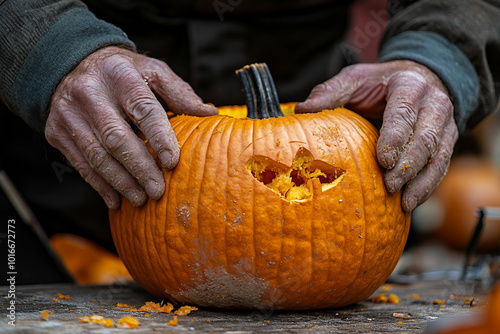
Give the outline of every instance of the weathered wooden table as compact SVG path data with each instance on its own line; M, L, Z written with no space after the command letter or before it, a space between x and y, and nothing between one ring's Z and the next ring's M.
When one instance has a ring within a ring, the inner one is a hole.
M471 287L463 283L452 281L435 281L404 285L382 286L374 296L390 288L385 294L396 294L400 299L399 304L375 303L369 299L344 308L296 312L245 310L233 311L209 309L196 310L185 316L179 316L177 327L166 324L174 318L174 314L132 312L117 308L117 303L125 303L137 308L149 301L160 301L131 281L107 286L80 286L72 284L60 284L16 287L15 326L9 325L8 310L7 287L0 288L1 308L0 332L5 333L116 333L120 332L133 333L182 333L273 333L277 332L298 333L422 333L429 324L441 318L464 313L469 314L482 309L482 295L473 296ZM85 323L81 323L79 316L90 316L96 314L115 321L127 315L138 317L140 325L137 329L106 328L102 325ZM48 310L48 320L43 320L40 311ZM58 294L69 295L70 300L58 298L54 295ZM433 300L444 300L444 304L434 304ZM467 300L455 296L467 296Z

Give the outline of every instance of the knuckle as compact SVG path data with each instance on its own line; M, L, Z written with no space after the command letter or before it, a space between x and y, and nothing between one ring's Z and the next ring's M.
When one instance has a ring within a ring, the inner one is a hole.
M149 96L145 94L137 95L127 99L126 102L125 110L127 110L129 115L134 122L139 125L148 119L152 116L155 115L158 108L157 102Z
M315 96L323 94L325 92L330 91L332 86L333 86L333 80L335 79L331 79L329 80L316 85L312 90L311 93L312 96Z
M100 70L106 73L113 75L121 75L125 74L130 71L132 67L131 65L133 61L131 57L121 54L113 54L102 59L99 65Z
M428 151L429 156L434 156L436 153L439 145L440 139L439 135L438 134L435 130L436 129L428 129L422 133L420 139L421 142L423 147Z
M86 180L86 182L87 182L92 185L93 183L94 178L95 178L93 170L89 164L83 161L79 161L72 164L74 168L78 171L82 178Z
M453 146L456 142L458 140L459 134L459 132L456 124L453 120L453 122L451 122L450 130L449 130L451 133L451 145Z
M449 167L453 151L454 150L447 148L445 148L441 150L439 155L437 155L431 162L432 167L433 165L435 175L440 176L436 178L439 180L438 181L443 178Z
M447 119L453 116L453 109L454 111L453 105L449 97L443 92L437 88L434 88L433 99L435 103L434 104L437 110L440 114L444 115L448 118Z
M155 74L156 74L160 72L165 72L169 74L171 73L173 74L174 73L166 62L162 60L155 58L148 57L147 59L148 65L155 69L156 71L152 73Z
M126 145L127 137L127 130L121 126L115 123L111 122L104 126L102 132L103 144L109 152L114 153L121 149Z
M86 158L88 162L93 169L99 170L106 165L106 163L108 159L108 155L106 151L102 148L100 147L93 147L89 149L88 150L86 154Z
M143 82L134 64L132 59L128 56L120 54L116 54L105 58L101 61L97 70L102 78L104 78L108 85L123 94L128 94L134 91L137 85L137 82Z
M66 99L62 98L59 96L54 95L54 97L51 102L50 106L50 110L49 117L47 120L48 123L51 119L50 115L51 116L54 117L54 115L59 113L62 111L67 109L68 105L68 103Z
M350 65L345 67L340 70L338 75L342 76L353 77L357 77L368 71L371 71L373 67L373 64L366 64L360 63L362 64L356 64Z
M388 145L391 147L402 147L408 140L413 134L414 115L406 108L400 108L396 114L389 120L384 123L381 130L381 136L383 131L383 133Z
M417 72L416 71L407 69L408 70L402 70L394 72L391 76L389 80L394 83L398 85L403 85L411 87L415 89L423 90L427 83L427 81L424 76Z
M69 85L68 83L67 91L65 95L65 99L61 99L59 107L63 109L66 104L66 101L69 100L74 99L78 101L86 101L96 95L96 92L100 86L97 77L90 74L83 74L73 79Z
M93 187L96 181L96 174L89 168L84 168L80 170L79 171L79 172L82 178L88 183Z
M403 98L402 98L398 104L400 111L398 115L398 120L406 124L411 127L416 121L418 113L417 109L415 104Z
M59 133L54 127L47 124L45 128L45 137L48 143L55 147L57 144L59 136Z

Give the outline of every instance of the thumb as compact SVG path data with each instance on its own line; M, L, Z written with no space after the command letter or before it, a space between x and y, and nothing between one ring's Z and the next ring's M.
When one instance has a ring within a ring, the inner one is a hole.
M296 113L303 113L318 112L324 109L333 109L345 105L350 101L351 97L357 90L359 85L359 81L349 66L330 79L314 87L305 101L296 105L295 110Z

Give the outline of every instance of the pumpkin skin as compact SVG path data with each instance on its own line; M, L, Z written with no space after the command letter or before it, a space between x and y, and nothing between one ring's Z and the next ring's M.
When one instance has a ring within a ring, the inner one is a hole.
M201 118L193 116L177 116L170 120L181 147L181 157L176 169L163 171L166 184L165 195L158 201L149 200L143 207L134 207L124 198L119 210L110 210L110 221L113 238L119 254L133 277L139 284L154 295L183 303L225 308L290 309L313 309L339 307L357 302L369 297L390 275L403 251L410 225L410 214L404 213L401 207L401 194L388 194L376 156L377 129L356 113L343 108L312 114L291 115L295 104L283 104L282 109L288 116L261 120L243 119L220 115ZM257 156L280 168L291 167L298 151L309 155L322 170L344 171L324 192L319 181L312 182L312 198L298 201L288 200L258 180L248 169L248 163ZM240 113L245 107L219 107L219 114Z

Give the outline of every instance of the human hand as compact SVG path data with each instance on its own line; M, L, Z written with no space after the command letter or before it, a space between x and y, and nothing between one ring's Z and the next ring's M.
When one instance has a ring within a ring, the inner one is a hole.
M453 152L453 148L458 138L458 131L453 116L453 107L446 88L437 76L426 67L412 61L397 60L385 63L352 65L342 70L338 75L315 87L305 101L297 105L295 111L299 113L315 112L344 105L364 116L373 119L383 119L377 146L377 155L379 163L386 169L384 178L387 189L392 193L400 191L406 183L402 199L403 210L409 212L426 200L445 175Z
M180 148L165 111L155 96L155 94L164 101L173 112L202 116L216 114L218 109L202 102L189 85L180 78L162 61L144 56L118 47L107 47L94 52L85 59L61 81L52 98L50 110L45 129L45 136L50 144L61 151L82 176L103 198L109 208L117 209L120 204L120 194L124 196L136 207L144 204L148 196L153 199L158 199L164 194L165 186L162 172L149 152L143 140L136 136L128 123L129 119L140 129L159 158L162 167L171 169L178 163Z

